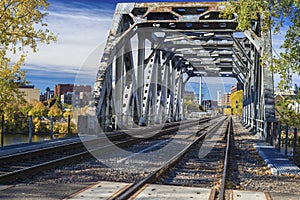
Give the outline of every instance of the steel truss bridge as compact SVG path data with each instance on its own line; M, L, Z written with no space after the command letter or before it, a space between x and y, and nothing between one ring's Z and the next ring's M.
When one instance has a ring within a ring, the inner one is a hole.
M142 126L173 121L181 121L184 117L184 108L183 93L184 87L190 77L208 76L213 77L225 76L234 77L242 84L244 92L243 109L243 122L261 132L265 138L272 129L275 120L273 75L269 68L272 54L270 32L262 32L263 20L253 21L251 29L239 34L236 28L235 15L232 20L220 18L221 4L216 2L170 3L123 3L117 4L111 28L100 64L94 88L91 106L94 110L98 121L103 130L110 128L120 128L128 126ZM262 56L268 59L265 63L261 63Z

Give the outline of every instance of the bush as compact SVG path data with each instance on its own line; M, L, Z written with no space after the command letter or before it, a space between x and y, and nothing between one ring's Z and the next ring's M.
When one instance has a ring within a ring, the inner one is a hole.
M53 128L53 132L55 133L64 134L68 134L68 123L64 122L65 123L55 123ZM71 129L70 127L71 134L75 134L77 131L76 126L72 121L71 123Z
M49 124L48 126L49 122L44 122L38 119L40 118L37 117L35 118L33 118L33 127L34 133L49 133L50 131L50 127Z

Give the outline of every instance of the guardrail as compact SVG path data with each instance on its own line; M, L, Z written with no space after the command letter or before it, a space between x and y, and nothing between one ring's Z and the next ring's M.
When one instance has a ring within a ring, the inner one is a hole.
M34 130L33 123L33 118L34 117L30 116L28 118L28 143L32 143L33 135L33 128ZM4 147L5 135L6 134L5 129L5 120L4 116L1 116L1 147ZM51 115L49 122L49 133L50 139L54 139L54 119ZM68 115L67 120L67 130L65 134L69 137L72 135L71 128L71 119L70 115Z

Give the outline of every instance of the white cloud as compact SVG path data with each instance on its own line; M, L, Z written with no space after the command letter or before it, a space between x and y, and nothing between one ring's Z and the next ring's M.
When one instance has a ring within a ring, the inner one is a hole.
M99 45L103 48L108 35L112 19L113 10L94 9L74 8L67 8L60 6L62 5L52 3L53 7L49 9L49 14L46 20L51 31L58 34L58 41L49 45L40 45L38 53L29 53L29 54L26 60L26 64L24 68L29 73L35 73L44 71L46 73L52 72L63 73L67 76L76 74L78 70L92 51ZM100 53L98 56L99 62L102 55ZM53 83L50 87L51 87L56 83ZM57 80L57 83L61 80Z

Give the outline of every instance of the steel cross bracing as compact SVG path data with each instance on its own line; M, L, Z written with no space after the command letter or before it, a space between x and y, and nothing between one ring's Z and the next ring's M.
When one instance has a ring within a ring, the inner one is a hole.
M99 68L93 94L93 101L90 107L95 108L95 113L102 129L113 128L122 128L181 120L185 117L184 112L183 92L185 84L191 76L223 76L235 77L244 87L243 120L259 130L268 128L268 122L274 122L273 78L269 68L270 62L261 64L260 58L264 55L271 59L270 34L261 33L261 21L254 22L251 30L246 31L242 34L237 34L235 19L222 19L219 15L222 5L216 2L172 3L166 2L162 3L123 3L117 4L110 32Z

